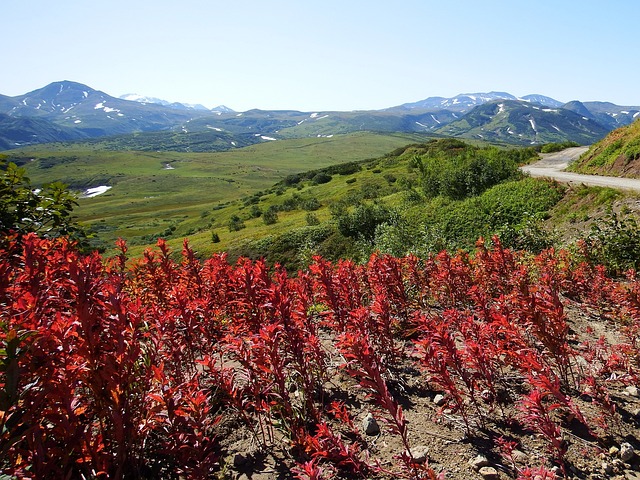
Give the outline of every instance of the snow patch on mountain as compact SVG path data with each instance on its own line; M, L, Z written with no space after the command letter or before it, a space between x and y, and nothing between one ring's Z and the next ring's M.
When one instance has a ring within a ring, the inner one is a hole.
M99 186L97 187L89 188L85 190L81 196L81 198L91 198L105 193L113 187L111 186Z

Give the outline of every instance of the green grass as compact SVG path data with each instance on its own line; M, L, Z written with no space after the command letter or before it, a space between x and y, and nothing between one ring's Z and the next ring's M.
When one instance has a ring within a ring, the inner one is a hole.
M580 173L613 175L618 176L638 177L638 162L640 158L640 121L636 120L634 123L614 130L599 142L591 146L589 150L579 159L571 164L567 170Z
M191 236L195 243L211 251L210 233L212 229L220 233L221 246L233 244L236 238L224 230L227 220L236 210L243 214L241 199L269 189L290 174L379 156L407 144L426 140L426 136L414 134L388 134L358 133L327 138L298 139L270 142L221 153L203 153L108 151L93 145L43 145L8 152L9 160L23 165L35 186L58 179L79 190L108 184L114 188L95 198L81 199L75 213L79 221L96 230L101 241L111 247L119 236L137 245L134 253L153 243L153 237L166 236L168 228L176 246L183 236ZM258 238L273 231L304 224L305 213L281 214L278 224L266 226L261 218L245 221L248 227L242 234L252 238ZM332 189L321 200L347 189L348 185L336 181ZM270 199L260 204L263 209L286 198L272 194ZM173 169L164 169L168 163Z

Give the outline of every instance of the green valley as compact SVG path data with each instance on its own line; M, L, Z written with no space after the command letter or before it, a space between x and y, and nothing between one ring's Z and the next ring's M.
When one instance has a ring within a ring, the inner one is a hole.
M94 144L50 144L13 150L4 155L8 160L26 168L31 180L35 186L60 179L73 190L81 193L87 189L102 186L112 187L107 193L91 198L81 198L76 213L79 221L96 232L102 248L111 247L118 237L127 238L131 244L150 245L160 236L188 236L226 221L227 211L223 209L230 204L241 205L243 197L251 196L270 188L276 183L295 173L379 156L408 143L422 141L427 137L416 134L387 134L358 133L330 138L316 138L269 142L221 153L144 152L106 150Z
M270 264L279 263L294 271L306 265L315 254L334 260L346 257L363 262L376 250L402 256L410 252L423 256L442 250L472 249L478 237L488 238L497 233L506 246L537 251L555 244L574 225L582 230L573 234L573 239L586 235L590 224L563 213L554 213L555 205L570 204L577 191L547 180L526 178L517 167L537 159L539 152L554 151L574 144L568 142L530 147L489 146L486 142L401 133L391 134L361 132L350 134L263 142L223 152L146 151L121 149L109 140L25 147L7 152L3 157L24 167L35 187L60 179L81 195L103 186L104 192L96 196L82 195L75 213L79 222L92 232L91 246L112 253L117 237L126 239L134 256L163 238L178 252L185 237L202 258L224 250L232 260L239 257L266 258ZM582 218L602 217L604 205L582 205ZM611 134L622 136L636 124Z

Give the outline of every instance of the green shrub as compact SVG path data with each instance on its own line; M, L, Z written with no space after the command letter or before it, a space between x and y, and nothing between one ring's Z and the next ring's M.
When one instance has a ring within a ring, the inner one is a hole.
M562 197L565 189L556 183L532 178L526 178L521 180L502 183L491 188L481 195L460 201L451 201L429 206L433 212L429 217L425 217L426 229L432 231L429 236L429 242L451 249L462 249L471 250L479 236L489 238L494 234L504 234L508 245L517 248L523 248L528 244L537 249L535 236L544 234L534 230L540 226L533 224L531 219L541 219Z
M357 205L353 211L339 215L336 219L339 232L346 237L366 240L370 241L374 240L376 228L383 223L390 223L395 216L393 211L385 206L377 203Z
M384 175L385 180L390 184L392 184L396 182L397 181L397 177L394 175L389 173Z
M330 182L332 179L331 175L328 174L323 172L320 172L316 174L311 178L311 182L316 185L323 184Z
M320 221L316 215L310 212L308 212L305 218L307 225L311 226L315 226L320 224Z
M590 233L582 240L583 246L582 252L588 261L603 265L613 274L620 274L627 270L640 268L640 228L634 218L618 215L610 207L604 217L592 224Z
M259 218L262 214L263 213L261 209L256 205L252 205L249 214L251 218Z
M554 143L550 143L540 146L540 153L552 153L561 151L568 148L574 147L578 147L580 146L577 142L567 141L566 142Z
M243 221L239 216L234 214L229 220L228 223L228 227L230 232L233 232L238 231L245 228L246 227Z
M71 216L73 209L77 204L77 197L68 190L67 186L59 182L45 184L40 190L35 190L26 174L25 170L13 163L6 163L5 159L0 156L0 246L7 234L11 232L21 235L32 232L44 237L51 237L67 236L79 242L81 248L90 248L86 242L87 236L85 229L74 222Z
M308 211L314 211L318 210L322 206L318 199L314 197L311 197L311 198L303 200L300 202L300 206L303 210Z
M329 167L325 169L328 174L332 174L347 175L356 173L360 171L361 169L360 165L354 162L345 163Z
M524 149L502 150L492 147L481 148L472 146L458 140L446 139L427 144L423 154L414 156L409 164L420 171L423 191L429 197L434 197L440 195L455 199L461 199L478 195L490 187L506 180L518 178L522 176L517 166L538 154L532 149Z
M264 224L266 225L270 225L275 224L278 220L277 210L271 207L266 210L262 216Z

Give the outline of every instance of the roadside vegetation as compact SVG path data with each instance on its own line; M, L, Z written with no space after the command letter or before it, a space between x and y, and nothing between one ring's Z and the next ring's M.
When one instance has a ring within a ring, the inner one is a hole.
M594 144L580 159L569 166L568 170L580 173L610 175L640 178L640 121L636 120L631 124L617 129L608 134L603 140Z

